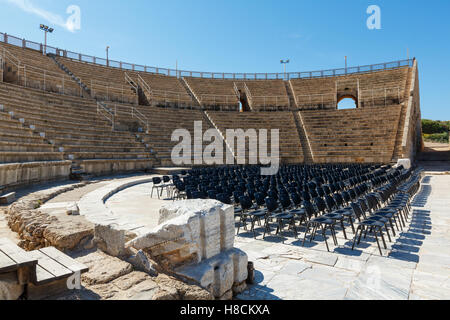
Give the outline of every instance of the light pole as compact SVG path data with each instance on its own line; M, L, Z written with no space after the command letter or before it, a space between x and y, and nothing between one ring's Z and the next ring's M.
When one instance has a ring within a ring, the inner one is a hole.
M108 45L106 48L106 63L108 67L109 65L109 51L110 47Z
M50 26L43 25L45 24L40 24L40 29L44 31L45 33L45 42L44 47L43 54L46 55L47 39L47 33L53 33L54 29L49 27Z
M284 65L284 78L286 81L286 74L287 76L286 68L288 63L290 63L290 60L288 59L286 60L280 60L280 63Z

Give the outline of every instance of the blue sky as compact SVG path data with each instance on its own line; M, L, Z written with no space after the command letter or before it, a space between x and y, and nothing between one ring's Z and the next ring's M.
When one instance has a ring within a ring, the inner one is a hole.
M281 59L289 58L288 71L305 71L344 67L344 56L348 56L349 66L370 64L407 58L407 47L411 57L415 56L419 63L422 114L424 118L450 120L450 89L449 85L450 63L449 18L450 0L431 0L427 1L407 0L372 1L358 0L303 1L297 0L284 1L244 0L211 1L203 0L128 1L110 0L0 0L0 31L38 42L43 41L43 34L38 27L40 23L46 23L56 29L49 39L49 45L77 52L105 57L105 46L110 45L110 59L162 67L175 68L177 59L179 69L202 71L227 72L282 72ZM77 5L81 10L81 29L71 31L63 26L69 15L65 12L69 5ZM365 23L369 16L366 12L368 5L378 5L381 9L381 30L369 30Z

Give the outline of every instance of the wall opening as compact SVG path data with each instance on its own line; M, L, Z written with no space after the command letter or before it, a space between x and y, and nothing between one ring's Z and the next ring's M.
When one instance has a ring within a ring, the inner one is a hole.
M348 97L343 97L338 103L337 109L340 110L352 109L356 109L358 107L357 104L357 99L352 96L346 96Z
M240 96L239 106L240 112L249 112L251 111L246 94L239 90Z

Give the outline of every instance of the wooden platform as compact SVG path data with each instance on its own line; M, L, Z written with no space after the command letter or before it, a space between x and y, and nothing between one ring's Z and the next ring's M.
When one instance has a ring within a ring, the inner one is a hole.
M17 274L18 283L22 285L27 284L30 278L30 274L36 267L38 263L38 259L28 255L27 252L22 249L16 245L8 239L1 238L0 241L0 275L8 273L16 272Z
M17 278L18 284L23 285L27 287L26 294L27 298L33 300L43 299L62 292L68 289L67 281L74 276L81 277L81 274L88 271L88 267L80 263L53 247L49 247L30 252L25 251L13 243L8 239L0 239L0 281L2 276L13 273L17 273Z
M78 262L52 247L49 247L27 253L29 256L38 260L38 263L36 267L36 272L31 280L34 285L43 285L55 281L68 278L77 273L81 274L88 271L88 267Z

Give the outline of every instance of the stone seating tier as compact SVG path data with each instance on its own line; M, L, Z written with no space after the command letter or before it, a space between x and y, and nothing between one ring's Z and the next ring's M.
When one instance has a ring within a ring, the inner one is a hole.
M395 144L395 139L400 118L401 106L397 105L386 107L380 107L345 110L307 111L301 111L309 141L313 154L315 162L323 163L346 162L379 162L388 163L392 161Z
M79 85L74 81L49 58L38 51L29 49L25 49L15 46L3 43L0 43L0 51L7 50L9 56L5 60L7 67L14 73L10 80L21 85L54 92L62 92L64 84L64 93L69 94L80 96L81 92ZM22 69L19 71L16 65L19 61ZM44 69L45 71L45 81L44 78ZM25 66L25 73L24 71L23 66ZM64 82L62 79L64 76Z
M298 135L292 112L260 112L238 113L221 112L213 111L208 111L208 113L223 135L226 136L226 129L244 129L242 130L252 129L258 130L263 129L271 130L272 129L280 129L280 151L281 161L285 163L298 163L303 162L303 157L300 139ZM270 131L268 131L268 149L271 146ZM248 150L248 143L245 149Z

